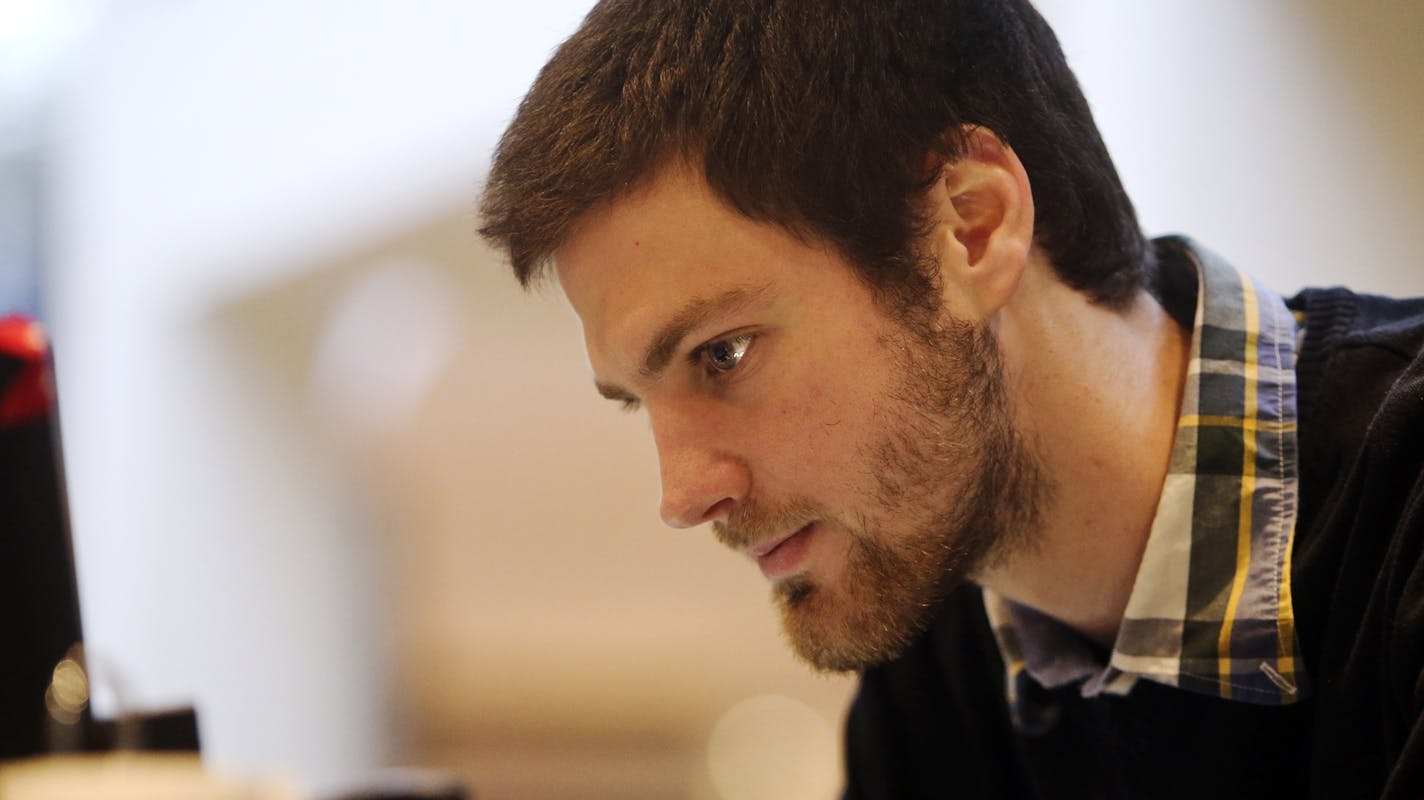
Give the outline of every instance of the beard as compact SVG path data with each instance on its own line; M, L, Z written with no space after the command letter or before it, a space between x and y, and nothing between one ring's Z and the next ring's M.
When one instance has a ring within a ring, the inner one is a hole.
M849 534L849 549L840 575L825 582L803 572L782 579L772 589L794 652L817 670L854 672L894 658L931 624L937 605L955 586L1035 545L1033 534L1050 490L1034 452L1014 426L1006 393L1001 360L992 332L950 317L934 325L898 326L896 336L883 342L902 376L875 420L876 437L861 453L863 485L848 487L847 496L859 499L858 509L840 515L806 498L794 498L768 508L751 501L713 528L721 542L735 547L814 522L837 525Z

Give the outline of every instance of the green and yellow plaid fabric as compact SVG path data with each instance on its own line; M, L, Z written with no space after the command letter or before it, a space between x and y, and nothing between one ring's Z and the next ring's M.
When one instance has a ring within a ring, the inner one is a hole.
M1126 613L1108 661L1059 622L984 590L986 609L1007 668L1010 706L1019 720L1020 682L1030 677L1049 688L1083 680L1082 694L1127 694L1139 678L1205 694L1260 704L1287 704L1302 698L1305 674L1299 660L1291 596L1291 556L1297 507L1295 356L1297 322L1282 300L1212 254L1178 240L1198 272L1198 295L1191 353L1169 471Z

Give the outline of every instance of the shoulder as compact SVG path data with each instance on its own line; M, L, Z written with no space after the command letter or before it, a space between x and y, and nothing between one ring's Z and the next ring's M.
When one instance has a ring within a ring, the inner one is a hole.
M1303 517L1313 516L1315 502L1353 470L1367 470L1372 466L1415 473L1424 461L1424 298L1400 300L1360 294L1337 288L1305 291L1288 301L1289 306L1304 318L1305 335L1297 361L1302 507Z
M1424 299L1399 300L1355 294L1342 289L1302 291L1289 305L1305 314L1306 335L1298 358L1300 498L1297 551L1318 541L1348 534L1352 549L1359 550L1361 536L1379 548L1417 546L1424 490Z
M1424 710L1424 489L1424 300L1394 300L1333 289L1302 292L1289 305L1305 314L1306 336L1298 364L1300 400L1300 506L1293 566L1293 600L1302 649L1317 692L1317 735L1331 739L1316 746L1316 775L1363 770L1388 773L1404 751L1404 741Z
M1337 287L1326 289L1306 289L1287 301L1287 305L1300 317L1305 327L1305 335L1298 357L1298 369L1305 384L1338 382L1349 375L1372 371L1388 379L1411 363L1418 363L1424 348L1424 298L1397 299L1358 293Z

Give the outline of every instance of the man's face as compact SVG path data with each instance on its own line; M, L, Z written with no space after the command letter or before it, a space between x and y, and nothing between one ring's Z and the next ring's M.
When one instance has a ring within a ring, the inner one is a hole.
M772 585L794 650L818 669L852 670L893 657L927 623L932 606L952 584L1012 552L1035 520L1043 485L1034 459L1013 430L992 335L942 314L933 330L897 323L838 255L800 240L779 227L752 222L721 204L696 174L670 168L644 190L589 215L555 256L561 283L583 324L586 346L600 392L648 412L660 459L663 520L677 528L711 522L720 541L755 558Z

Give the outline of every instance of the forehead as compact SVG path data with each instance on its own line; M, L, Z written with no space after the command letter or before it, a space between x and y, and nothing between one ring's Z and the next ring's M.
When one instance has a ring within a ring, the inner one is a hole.
M584 298L637 285L643 292L671 291L691 277L710 279L732 271L766 243L767 227L747 220L720 201L696 172L679 166L660 170L653 179L633 193L586 213L553 257L560 282L577 307Z
M560 284L583 322L587 344L596 368L601 355L632 347L669 313L696 299L754 286L768 288L768 295L825 291L828 273L846 269L822 248L811 246L779 227L750 220L721 202L694 170L672 166L659 172L649 184L631 195L589 213L554 255Z

